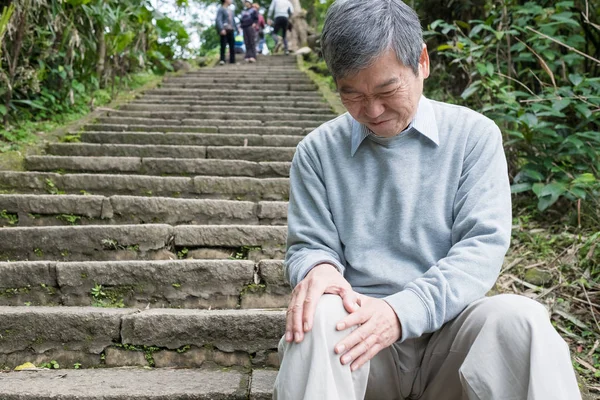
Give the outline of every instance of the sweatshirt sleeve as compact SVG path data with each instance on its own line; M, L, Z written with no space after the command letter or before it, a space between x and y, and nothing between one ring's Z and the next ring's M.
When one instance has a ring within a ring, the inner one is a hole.
M452 246L447 255L429 268L424 275L406 285L403 290L384 299L394 309L402 326L402 341L420 336L424 333L436 331L445 323L456 317L468 304L484 296L494 284L498 276L504 257L509 245L512 220L511 213L511 201L506 159L503 151L501 134L497 126L493 124L493 128L472 136L467 142L458 189L454 201L453 210L454 222L452 228Z
M222 14L222 7L218 10L217 14L215 24L217 31L220 32L223 30L223 24L222 19L223 21Z
M345 262L339 236L331 213L326 190L322 177L322 172L314 157L311 157L304 145L300 143L295 154L290 171L290 196L288 212L288 227L287 250L285 261L285 273L293 288L301 281L311 269L320 264L327 263L336 267L343 275Z

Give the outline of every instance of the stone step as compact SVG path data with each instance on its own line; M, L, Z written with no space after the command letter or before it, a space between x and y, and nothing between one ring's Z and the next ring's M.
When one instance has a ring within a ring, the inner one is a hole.
M212 253L209 249L179 252L189 259L183 260L145 261L119 261L51 262L35 261L0 263L0 306L89 306L109 308L141 308L227 309L286 308L289 300L290 288L283 276L283 261L275 261L219 260L195 259Z
M258 225L286 225L288 202L257 202L226 200L184 199L165 197L116 196L72 195L36 195L2 194L0 198L0 208L4 213L0 221L0 226L13 227L67 225L134 224L160 223L174 225L186 224L203 225L224 225L235 224Z
M175 367L192 368L211 365L252 367L277 366L276 348L285 327L285 312L276 310L249 310L123 309L92 307L25 307L0 307L0 317L2 332L0 343L0 365L12 368L27 361L37 364L54 361L70 369L77 362L81 368L134 366Z
M31 171L57 171L75 173L112 173L154 175L163 176L168 175L187 176L192 175L217 176L259 177L263 178L282 177L289 177L291 162L258 162L239 160L204 159L184 158L152 158L130 157L52 156L30 156L25 158L25 168Z
M217 248L236 249L242 247L257 248L251 257L255 258L282 258L285 250L287 227L283 226L219 225L186 225L146 224L144 225L104 225L41 227L19 227L8 229L0 229L0 260L15 261L38 260L85 261L92 260L100 261L119 260L149 260L164 259L167 251L180 248L192 249L197 248Z
M6 373L1 375L0 396L1 400L37 400L46 399L59 400L163 400L184 399L207 400L266 400L271 398L277 371L265 369L258 369L249 374L241 370L219 369L170 369L166 368L156 369L134 368L101 368L85 370L53 370L49 369Z
M86 194L164 196L190 198L245 200L249 201L272 200L279 201L283 200L287 201L289 194L289 178L252 178L224 177L167 177L132 175L92 174L61 174L55 173L0 171L0 188L5 193Z
M259 93L263 93L267 91L280 91L303 92L309 92L317 90L317 86L313 83L306 84L286 83L276 83L272 84L262 83L237 83L234 78L227 83L199 83L187 81L171 82L165 82L158 86L161 88L174 90L183 89L208 90L218 90L222 91L239 90L245 90L258 91Z
M181 104L161 104L163 103L149 104L131 103L121 107L120 110L127 111L148 112L153 113L158 111L165 113L169 111L190 113L203 112L207 113L214 112L220 112L235 115L242 113L265 113L290 115L294 114L299 115L308 115L319 114L327 115L330 119L336 116L328 109L323 107L315 108L291 107L257 105L235 106L228 105L224 107L223 105L191 105L187 103Z
M244 135L248 134L265 135L304 135L311 132L312 128L289 126L190 126L176 125L178 126L168 125L135 125L113 124L96 124L84 126L84 130L96 132L139 132L146 133L150 132L175 133L196 133L213 134Z
M299 75L296 77L291 78L283 77L273 77L269 75L265 75L260 77L250 76L240 76L233 79L229 76L193 76L186 75L178 77L169 77L162 80L163 84L183 83L202 84L229 84L234 83L239 85L250 84L276 84L280 85L299 84L310 84L314 86L313 82L306 76Z
M85 132L81 134L80 140L87 143L106 144L158 145L197 146L204 146L219 147L223 146L234 147L280 147L286 148L295 146L305 137L302 135L271 135L230 133L216 134L188 133L171 132L165 133L151 133L140 131L132 132Z
M269 120L265 121L257 120L243 120L245 119L231 120L188 119L178 120L180 119L146 118L124 117L110 116L112 117L98 117L98 124L86 125L85 130L105 130L104 125L117 125L126 126L131 125L136 127L141 126L150 126L154 129L171 128L176 128L182 126L187 126L197 128L202 132L211 133L222 127L237 127L238 131L242 127L247 127L249 126L257 128L264 127L296 127L313 129L332 118L325 118L318 121L310 120Z
M295 151L295 147L262 147L214 146L142 145L128 145L77 143L50 143L46 149L47 153L60 156L88 156L97 157L101 156L118 157L143 157L166 158L225 159L230 160L265 161L292 161Z
M291 100L297 101L302 100L322 100L321 93L314 91L294 91L280 90L276 91L272 90L228 90L225 92L221 90L204 90L200 91L196 89L179 89L157 88L146 91L145 94L167 96L173 95L177 96L186 95L193 95L199 98L212 99L236 99L251 98L257 100L285 97Z
M260 112L256 113L228 111L194 111L190 112L186 111L151 110L147 111L123 110L115 110L106 112L105 116L111 117L155 119L164 120L212 120L235 121L245 120L246 121L258 121L262 122L283 120L290 121L302 121L327 122L336 116L331 113L322 113L304 114L296 112L292 113L276 112Z
M206 99L196 96L169 96L168 98L161 96L145 95L128 104L166 104L164 105L174 104L188 105L195 106L200 105L216 107L217 110L222 110L224 106L257 106L256 100L232 99ZM294 100L287 97L282 97L260 102L260 106L269 107L285 107L322 108L330 110L330 105L321 99L309 100Z

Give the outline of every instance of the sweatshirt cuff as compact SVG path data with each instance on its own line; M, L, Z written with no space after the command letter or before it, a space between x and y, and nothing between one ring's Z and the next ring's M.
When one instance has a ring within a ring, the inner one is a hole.
M428 330L431 325L431 318L429 310L425 303L417 293L409 289L407 289L387 297L383 298L392 308L395 312L401 324L402 334L400 341L401 343L408 339L419 337Z
M303 250L303 253L300 258L293 262L299 267L295 268L287 268L290 272L289 278L291 286L294 287L305 278L308 273L315 267L321 264L328 264L332 265L343 275L345 269L343 265L326 251L318 250Z

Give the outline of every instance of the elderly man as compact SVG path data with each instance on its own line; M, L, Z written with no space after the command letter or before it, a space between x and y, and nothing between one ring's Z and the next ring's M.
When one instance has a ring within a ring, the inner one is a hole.
M567 346L554 329L543 306L532 300L514 295L485 296L497 278L510 239L511 219L510 189L500 130L491 120L467 108L431 101L422 96L423 82L429 75L429 59L417 14L399 0L337 0L328 11L322 35L322 51L348 113L319 127L299 144L292 166L286 274L294 288L287 315L286 332L279 345L281 367L275 386L274 399L337 400L361 399L490 400L502 399L571 400L581 399Z

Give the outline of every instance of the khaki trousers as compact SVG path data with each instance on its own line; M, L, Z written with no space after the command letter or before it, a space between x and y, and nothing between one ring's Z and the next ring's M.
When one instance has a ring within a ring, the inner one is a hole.
M481 299L473 303L458 316L435 333L397 343L383 350L367 364L352 373L349 366L343 366L333 349L351 330L337 332L335 324L347 314L338 295L324 295L318 305L313 329L300 344L287 344L283 338L279 343L280 369L275 385L273 398L277 400L389 400L419 399L426 400L576 400L582 399L570 359L568 347L552 326L545 308L535 301L516 295L500 295Z

